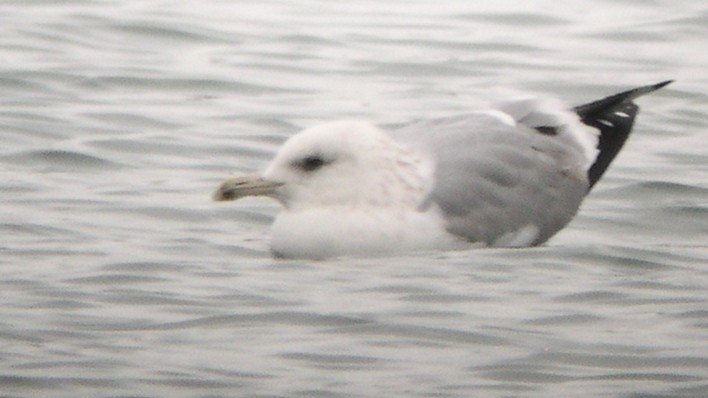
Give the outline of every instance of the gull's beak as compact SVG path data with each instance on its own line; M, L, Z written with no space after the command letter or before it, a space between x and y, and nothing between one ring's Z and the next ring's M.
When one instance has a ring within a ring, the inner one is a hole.
M270 196L274 193L276 188L284 184L282 183L265 180L259 174L255 174L225 179L214 193L212 197L214 201L225 201L234 200L248 196Z

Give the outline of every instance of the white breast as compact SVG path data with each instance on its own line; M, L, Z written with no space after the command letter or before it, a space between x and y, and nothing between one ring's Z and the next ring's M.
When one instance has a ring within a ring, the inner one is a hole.
M294 212L284 211L277 217L272 230L272 249L275 254L286 257L305 258L323 258L348 255L365 256L385 253L390 254L422 250L453 250L468 247L469 243L446 232L442 222L443 218L433 206L427 212L419 212L413 209L360 209L328 207Z

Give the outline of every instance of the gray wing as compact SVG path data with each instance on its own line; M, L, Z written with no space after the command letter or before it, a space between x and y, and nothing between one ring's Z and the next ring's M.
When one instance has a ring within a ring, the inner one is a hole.
M415 123L394 131L392 136L401 142L431 154L436 159L435 184L428 200L440 206L446 218L448 231L472 242L482 242L494 246L528 246L543 243L572 219L588 190L589 184L580 149L569 142L565 142L547 126L534 129L521 124L514 128L496 116L480 113ZM509 237L522 230L527 231L521 242Z

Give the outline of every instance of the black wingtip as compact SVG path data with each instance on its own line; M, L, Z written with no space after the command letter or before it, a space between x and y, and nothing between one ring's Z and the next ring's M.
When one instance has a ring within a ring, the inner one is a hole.
M658 90L675 81L673 80L667 80L659 83L640 87L609 96L602 99L575 107L574 110L581 118L591 117L594 112L603 112L612 107L632 100L641 96Z
M638 97L660 89L673 82L673 80L667 80L659 83L640 87L613 95L599 100L575 107L574 110L584 124L597 128L600 132L598 147L599 153L595 161L588 172L590 188L599 180L626 141L631 131L635 117L639 109L632 101Z
M675 81L674 79L670 79L656 84L652 87L655 89L651 91L657 90L674 82Z
M674 82L674 80L670 79L662 82L637 88L629 91L631 94L629 99L633 99L638 97L658 90Z

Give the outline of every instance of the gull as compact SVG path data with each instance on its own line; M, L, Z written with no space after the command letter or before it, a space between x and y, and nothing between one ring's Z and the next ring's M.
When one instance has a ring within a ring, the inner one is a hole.
M490 108L455 116L418 121L399 128L386 130L366 120L339 120L308 128L289 138L262 172L225 179L212 196L215 201L228 201L250 196L268 196L284 206L272 225L271 250L276 257L320 259L344 256L372 256L421 251L444 251L483 247L528 247L542 244L569 223L592 188L598 181L628 138L638 111L633 99L666 86L670 80L633 89L569 109L558 100L533 98L509 101Z

